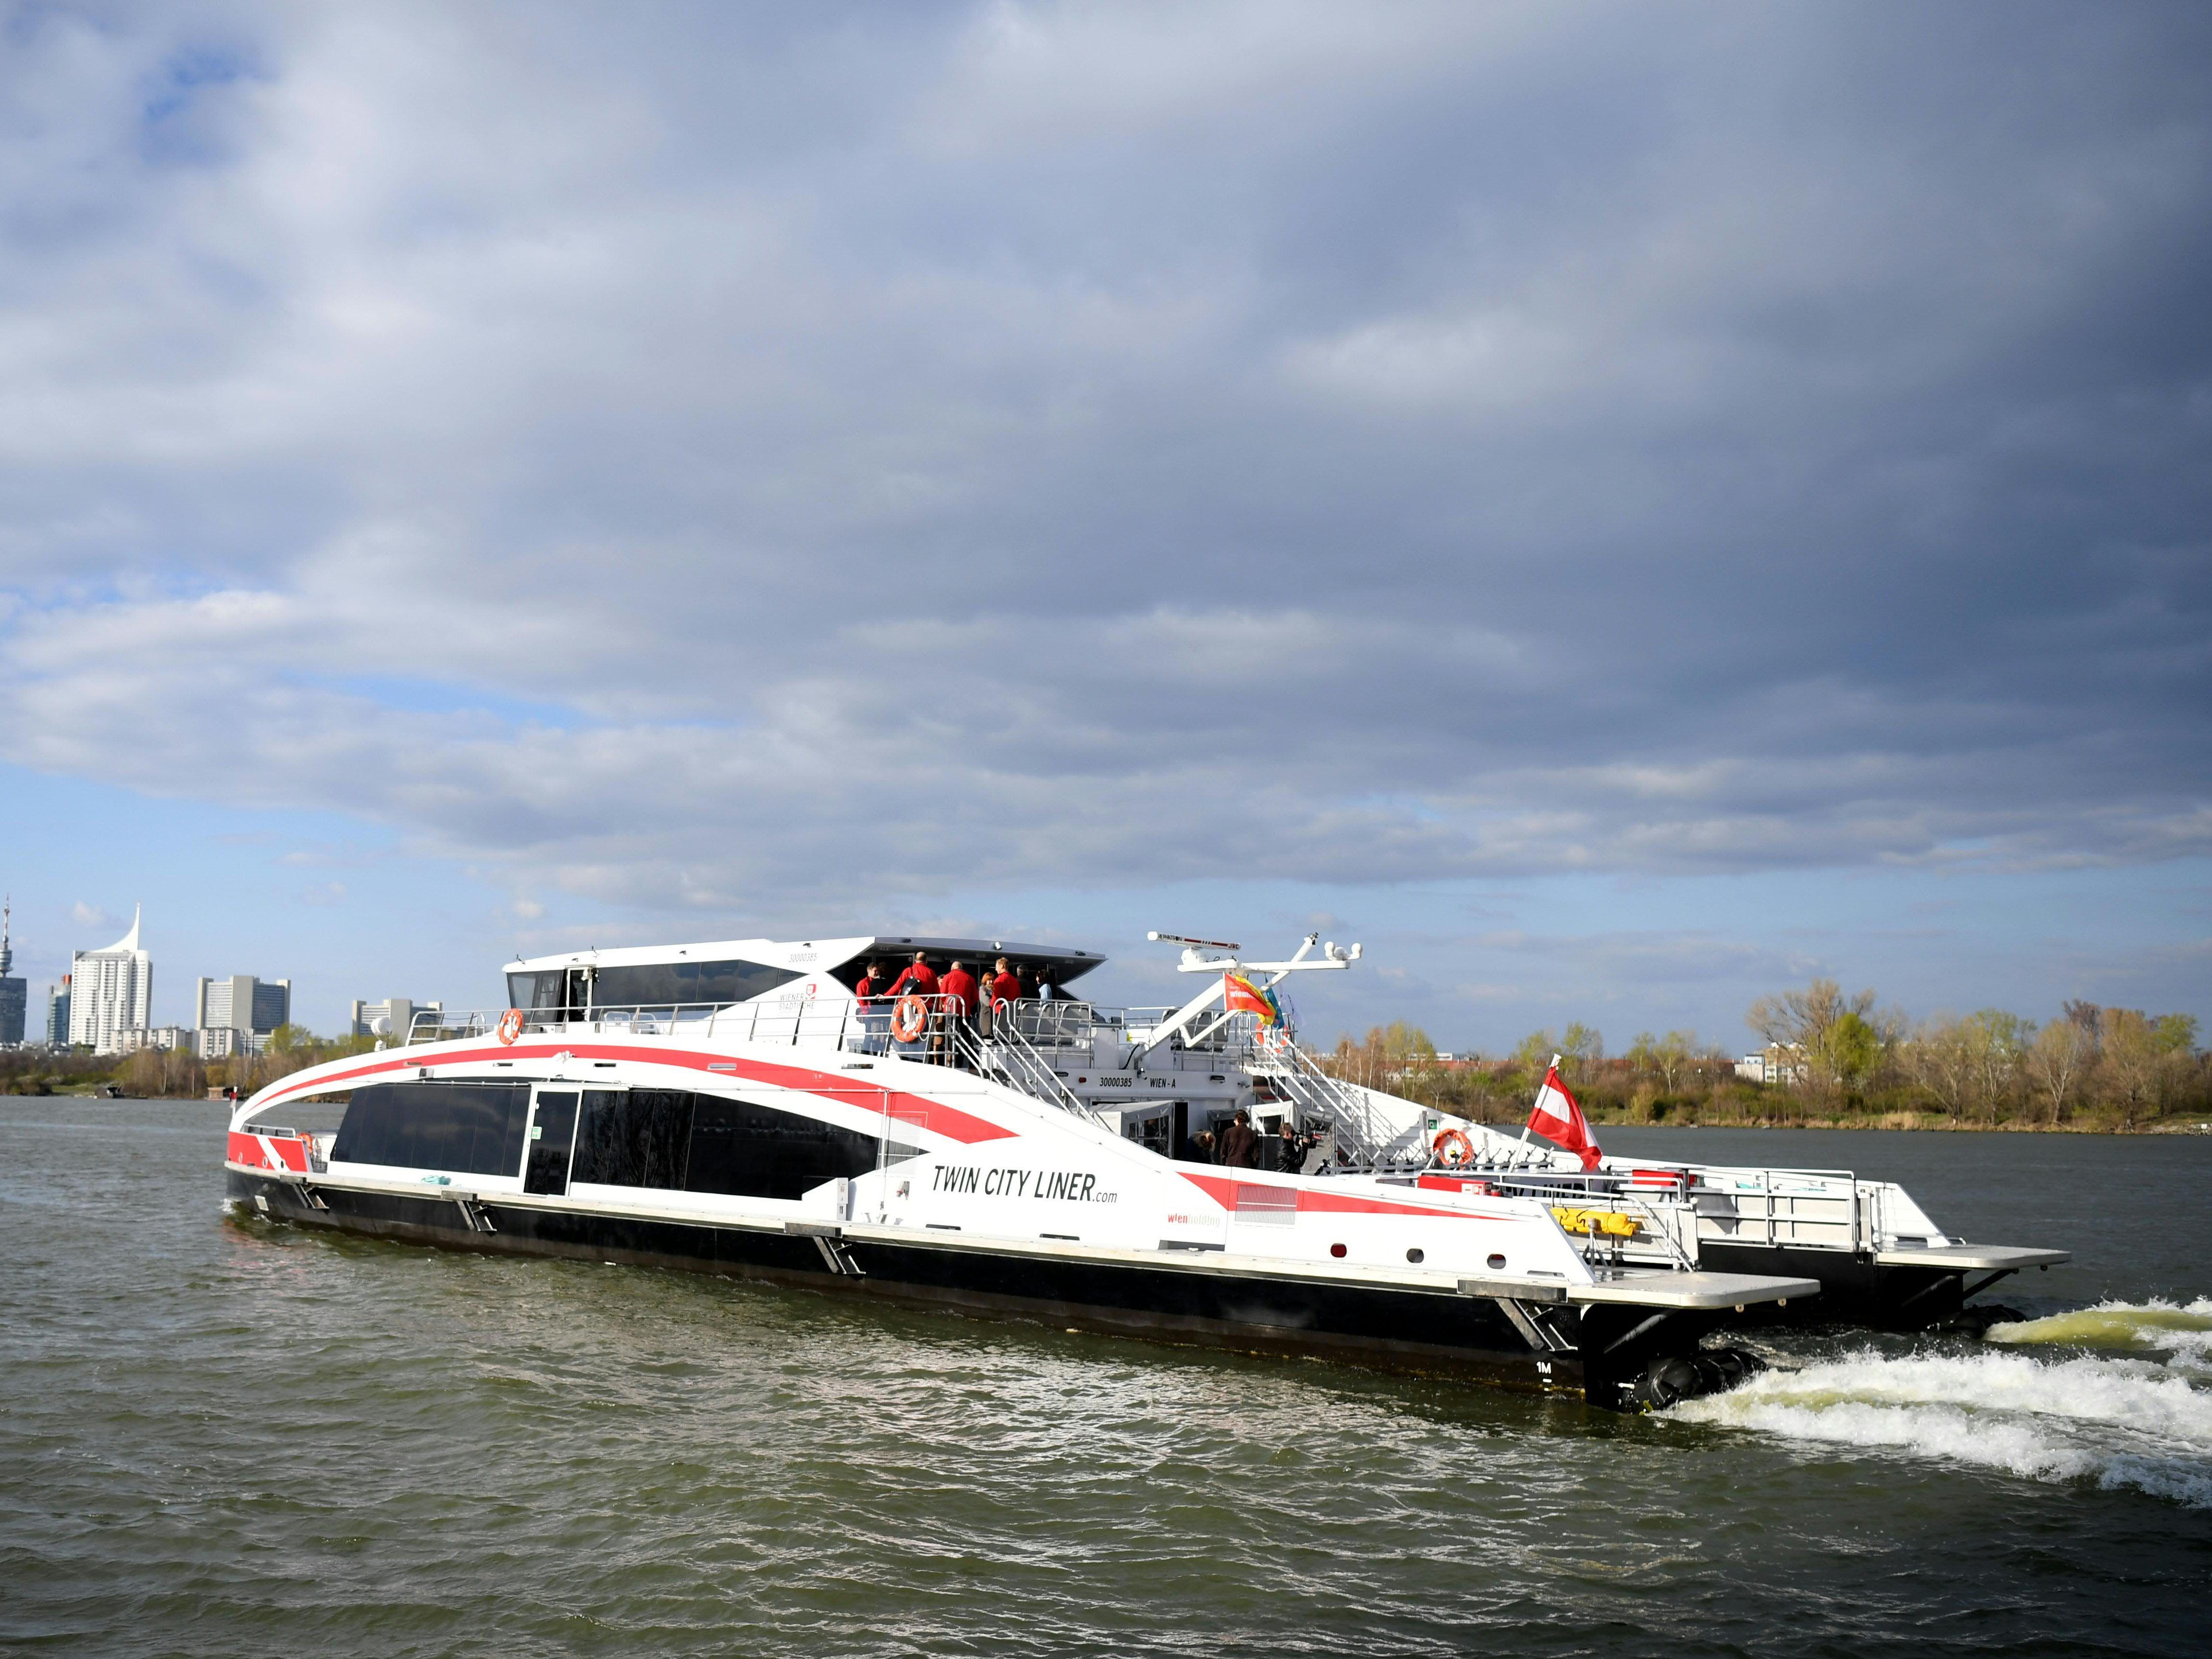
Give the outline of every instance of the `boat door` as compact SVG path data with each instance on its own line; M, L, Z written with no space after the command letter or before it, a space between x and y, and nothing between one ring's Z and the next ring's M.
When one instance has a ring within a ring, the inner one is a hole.
M534 1091L524 1170L524 1191L532 1194L563 1195L567 1193L577 1118L579 1091L574 1085L538 1085Z

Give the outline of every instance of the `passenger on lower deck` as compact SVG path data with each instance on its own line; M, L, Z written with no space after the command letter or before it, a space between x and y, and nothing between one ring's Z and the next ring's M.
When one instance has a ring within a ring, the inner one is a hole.
M951 1052L945 1057L956 1064L962 1063L960 1045L953 1040L956 1028L965 1030L971 1024L975 1011L978 986L975 979L963 961L955 959L940 981L940 991L943 1000L942 1016L937 1045L941 1048L950 1042Z
M988 982L988 988L990 999L994 1004L1012 1002L1019 1000L1024 994L1021 981L1010 967L1008 958L1001 957L996 960L994 975Z
M890 1015L889 996L891 978L887 965L879 960L872 960L854 988L858 1003L864 1053L884 1053L887 1048Z
M1248 1111L1239 1109L1221 1135L1218 1146L1218 1160L1224 1166L1245 1169L1256 1169L1258 1165L1258 1138L1251 1127Z

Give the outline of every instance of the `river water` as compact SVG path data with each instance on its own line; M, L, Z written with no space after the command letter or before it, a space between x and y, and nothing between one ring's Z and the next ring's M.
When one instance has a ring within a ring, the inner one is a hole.
M170 1103L0 1100L0 1643L58 1654L2203 1654L2212 1631L2212 1139L1608 1130L1620 1151L1838 1168L1904 1179L1939 1219L1972 1237L2073 1248L2080 1264L2013 1282L2002 1297L2034 1318L1989 1342L1817 1331L1758 1337L1778 1368L1737 1394L1642 1419L1450 1385L899 1310L674 1273L454 1254L318 1236L225 1213L219 1109Z

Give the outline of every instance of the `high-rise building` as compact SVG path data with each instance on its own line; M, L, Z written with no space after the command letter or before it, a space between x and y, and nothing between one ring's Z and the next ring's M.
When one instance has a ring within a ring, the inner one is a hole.
M200 1030L234 1029L255 1036L266 1036L290 1021L289 979L264 981L252 975L234 975L221 979L200 978L196 982L194 1025Z
M132 927L120 941L100 951L73 952L68 1036L72 1045L85 1045L101 1054L117 1052L120 1031L145 1030L150 1026L151 976L150 956L140 945L140 913L135 910Z
M23 979L13 975L10 931L12 901L11 895L0 899L0 1046L21 1045L25 1039L28 986Z
M250 1033L229 1027L198 1029L191 1034L191 1047L200 1059L228 1059L257 1054L264 1051L264 1042Z
M47 1047L58 1048L67 1046L70 1041L70 1012L71 995L71 978L65 974L58 983L50 988L45 1039Z
M374 1023L380 1018L389 1021L386 1034L404 1042L411 1028L416 1012L442 1013L442 1005L441 1001L416 1002L407 999L392 998L378 1003L356 1000L351 1003L350 1034L356 1037L374 1036Z

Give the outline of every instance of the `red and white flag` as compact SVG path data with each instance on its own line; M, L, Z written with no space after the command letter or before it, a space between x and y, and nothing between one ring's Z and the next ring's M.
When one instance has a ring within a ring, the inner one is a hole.
M1560 1079L1555 1054L1537 1096L1526 1127L1578 1154L1585 1171L1596 1169L1602 1156L1577 1101Z

